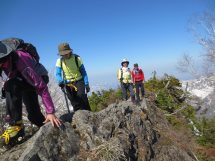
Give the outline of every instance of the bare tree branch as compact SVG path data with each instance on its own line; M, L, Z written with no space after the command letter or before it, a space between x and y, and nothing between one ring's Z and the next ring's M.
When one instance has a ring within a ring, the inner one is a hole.
M203 63L198 65L201 66L201 71L199 68L195 68L194 63L194 61L189 55L185 54L179 62L177 68L179 71L188 73L195 77L199 77L202 70L205 75L207 75L215 72L215 13L213 12L208 11L194 17L190 20L189 30L193 35L196 41L204 50L204 54L202 54L203 58Z
M182 58L180 58L182 59L178 61L177 67L178 71L185 73L189 73L190 74L194 77L198 78L200 76L200 72L199 74L198 69L195 68L197 67L195 67L193 58L189 55L188 54L184 54Z

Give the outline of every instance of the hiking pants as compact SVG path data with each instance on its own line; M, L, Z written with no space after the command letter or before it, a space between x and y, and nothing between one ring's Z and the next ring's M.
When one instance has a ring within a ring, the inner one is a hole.
M140 88L141 90L142 98L144 95L144 85L142 81L136 81L135 83L136 95L137 101L140 101L139 90Z
M27 112L29 121L34 124L40 127L41 126L42 126L45 119L44 115L41 112L39 103L38 99L38 95L36 92L36 91L33 86L30 85L21 78L14 78L9 80L5 83L6 99L6 105L7 111L11 118L11 124L17 124L15 123L22 120L22 101L23 101L26 107Z
M135 97L133 89L133 87L132 83L121 83L121 87L123 96L123 100L127 100L128 98L127 90L128 91L130 91L130 95L133 103L133 100L134 102Z
M88 111L92 110L90 108L89 102L87 96L87 94L85 94L85 85L83 80L78 80L80 81L76 81L73 85L77 88L77 91L75 91L74 87L68 86L66 86L66 90L67 96L71 103L73 107L74 111L81 110L90 110Z

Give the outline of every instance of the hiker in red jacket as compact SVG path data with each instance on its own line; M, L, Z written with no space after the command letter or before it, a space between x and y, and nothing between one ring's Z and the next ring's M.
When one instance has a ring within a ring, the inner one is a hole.
M132 80L135 86L136 90L136 99L138 103L140 100L139 91L139 87L141 90L142 97L144 97L144 79L145 81L144 77L144 74L142 70L143 69L138 68L138 64L136 64L138 63L134 64L134 67L132 71Z

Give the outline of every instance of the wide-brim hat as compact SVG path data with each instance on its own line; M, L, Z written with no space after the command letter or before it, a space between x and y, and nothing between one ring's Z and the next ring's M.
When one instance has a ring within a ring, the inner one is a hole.
M128 63L130 62L126 59L123 59L121 63L122 67L124 63L130 64Z
M73 50L71 49L68 43L61 43L60 45L59 43L58 49L59 55L63 56L64 55L68 55L66 54L72 53Z
M0 59L5 57L9 55L13 50L13 48L12 48L8 45L4 43L1 41L0 42Z

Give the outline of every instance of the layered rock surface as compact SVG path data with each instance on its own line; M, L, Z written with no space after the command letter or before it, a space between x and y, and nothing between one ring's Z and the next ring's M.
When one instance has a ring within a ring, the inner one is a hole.
M189 145L183 145L171 138L170 128L162 113L154 104L144 100L139 107L129 102L124 101L114 104L112 104L100 112L94 113L87 111L78 111L74 114L72 123L65 123L66 128L64 131L53 127L49 124L44 125L34 136L27 141L10 149L0 156L0 160L9 161L17 160L24 161L86 161L117 161L117 160L121 161L125 160L132 161L180 161L184 160L189 161L195 161L195 157L191 151Z

